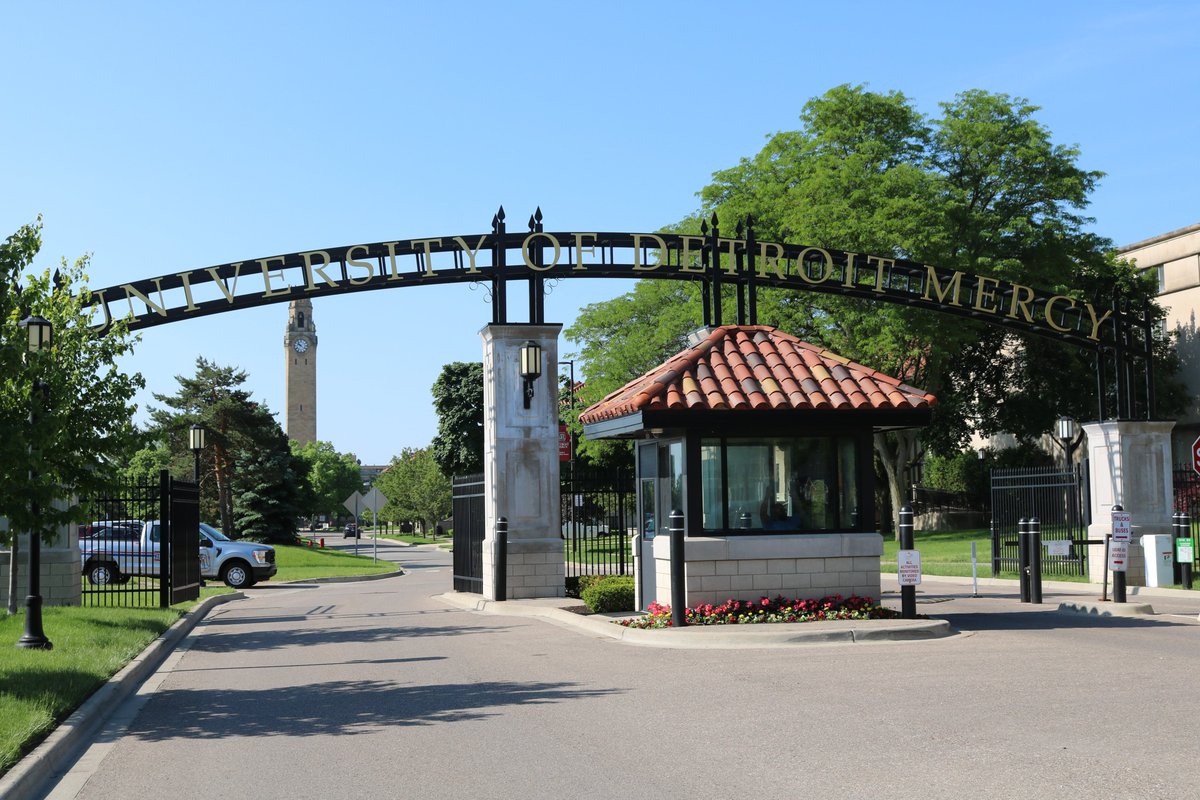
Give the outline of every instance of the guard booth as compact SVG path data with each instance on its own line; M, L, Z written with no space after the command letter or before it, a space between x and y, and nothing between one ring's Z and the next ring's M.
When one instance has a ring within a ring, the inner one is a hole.
M932 395L769 326L732 325L699 330L690 337L691 346L586 410L580 417L587 437L636 439L638 524L634 550L638 608L670 599L670 537L664 535L672 509L683 510L686 546L685 595L688 605L776 597L814 599L836 594L879 598L882 539L876 527L873 435L877 432L927 425L935 399Z

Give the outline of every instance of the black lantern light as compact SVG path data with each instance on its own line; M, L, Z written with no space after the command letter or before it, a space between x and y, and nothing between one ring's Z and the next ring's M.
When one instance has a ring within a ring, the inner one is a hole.
M194 482L198 484L200 479L200 465L201 453L205 447L206 441L206 429L197 423L192 425L189 432L189 446L194 455L194 469L193 478Z
M1056 433L1064 451L1066 467L1070 468L1074 451L1080 442L1076 441L1079 430L1078 425L1074 419L1063 415L1056 422Z
M51 348L53 337L53 324L48 320L38 315L31 315L19 321L19 327L27 331L28 351L35 354Z
M520 349L520 374L524 381L524 408L529 409L531 400L533 396L533 382L541 375L542 357L541 347L535 341L527 341Z

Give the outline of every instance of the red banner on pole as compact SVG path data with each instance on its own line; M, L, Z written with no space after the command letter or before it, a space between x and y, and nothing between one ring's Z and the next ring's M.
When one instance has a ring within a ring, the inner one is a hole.
M559 458L560 462L571 461L572 445L572 438L565 424L560 423L559 430Z

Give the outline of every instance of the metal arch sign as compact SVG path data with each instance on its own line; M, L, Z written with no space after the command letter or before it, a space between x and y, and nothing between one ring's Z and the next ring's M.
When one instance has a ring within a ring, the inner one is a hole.
M740 322L756 323L756 289L773 288L815 292L904 305L953 314L1095 350L1110 349L1143 357L1150 344L1149 324L1139 313L996 278L893 258L804 245L755 241L752 231L740 238L721 237L715 224L702 235L582 231L544 232L538 215L530 219L530 231L510 234L504 227L503 210L493 218L492 232L395 240L322 248L178 271L95 290L92 294L97 331L103 332L118 318L132 331L223 312L307 298L402 287L456 283L480 283L490 286L494 323L506 322L506 284L516 279L529 281L530 322L542 322L543 281L571 278L675 279L702 282L706 322L720 324L722 290L731 285L737 293ZM742 319L748 300L749 320Z

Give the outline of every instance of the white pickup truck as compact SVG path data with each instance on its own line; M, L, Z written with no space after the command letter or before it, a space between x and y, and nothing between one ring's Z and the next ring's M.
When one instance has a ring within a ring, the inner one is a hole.
M160 569L160 526L157 520L145 522L138 537L122 536L117 530L80 539L82 573L94 585L127 583L132 576L158 577ZM200 573L204 579L220 579L233 588L247 588L276 574L275 551L271 545L229 540L219 530L200 522Z

